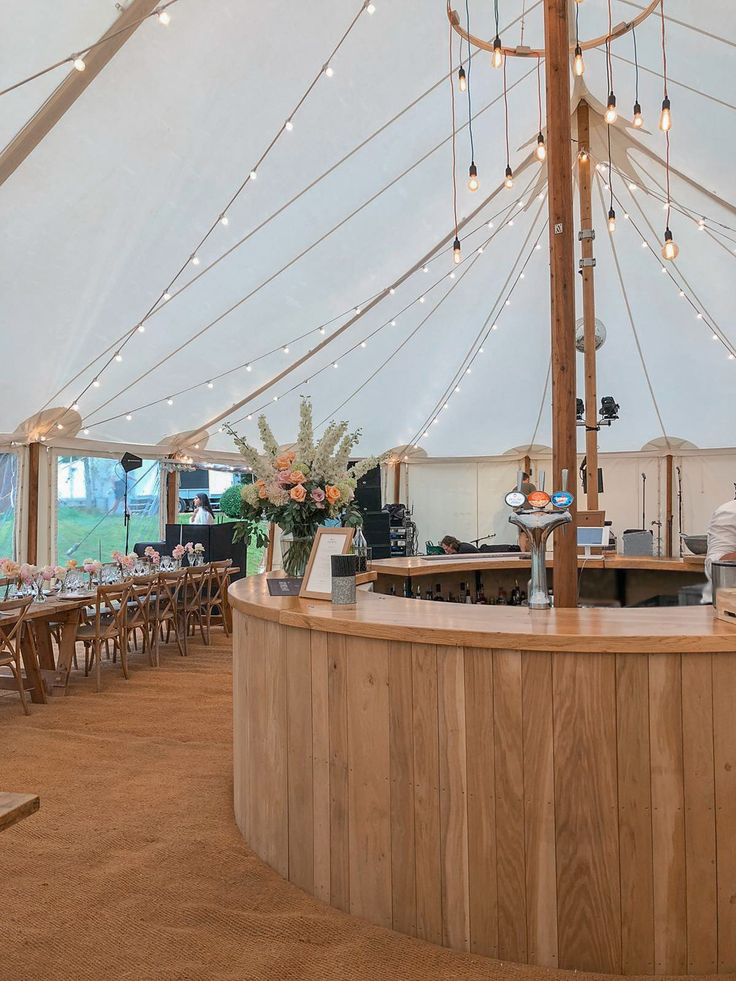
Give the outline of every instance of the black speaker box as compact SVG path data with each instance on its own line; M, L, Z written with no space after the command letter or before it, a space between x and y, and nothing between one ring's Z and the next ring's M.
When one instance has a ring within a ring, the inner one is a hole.
M377 512L381 510L381 480L380 467L376 466L370 470L362 477L358 480L355 495L356 501L362 510L366 512Z
M390 545L390 518L388 512L378 511L367 511L363 515L364 519L363 530L366 540L372 551L372 558L377 559L389 558L391 554Z

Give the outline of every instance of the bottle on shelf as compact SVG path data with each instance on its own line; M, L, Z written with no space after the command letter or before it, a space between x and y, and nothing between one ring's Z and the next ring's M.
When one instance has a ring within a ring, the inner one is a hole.
M421 600L422 598L421 586L417 583L415 594L415 598Z
M477 605L486 605L487 601L484 592L482 578L479 583L476 600Z
M368 544L361 527L359 525L355 530L352 542L353 552L357 558L357 573L367 572L367 566Z
M511 592L510 601L510 605L516 606L521 605L521 592L517 578Z
M435 601L444 601L441 590L441 584L437 583L435 587L435 591L432 599Z
M497 599L497 605L508 605L508 599L506 591L501 584L499 587Z
M404 579L404 592L403 594L405 598L413 598L413 595L411 586L411 582L409 578Z
M549 601L550 607L553 608L554 606L554 597L553 590L550 588L548 591Z
M431 588L427 586L425 594L425 600L429 601L433 600L433 596Z
M521 590L520 599L520 606L528 606L528 600L526 591Z
M389 591L389 595L395 596L396 594L396 588L394 584L393 583L390 587Z
M452 592L453 591L449 591L448 594L448 602L452 603L456 602L456 601Z
M466 594L466 583L464 582L460 582L459 593L459 602L464 603Z

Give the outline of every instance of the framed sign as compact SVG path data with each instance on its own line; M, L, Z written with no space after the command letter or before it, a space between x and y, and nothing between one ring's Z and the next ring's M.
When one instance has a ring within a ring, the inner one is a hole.
M354 529L337 527L320 527L315 538L299 594L302 597L330 600L332 594L331 571L331 556L337 554L345 554L349 552L352 542Z

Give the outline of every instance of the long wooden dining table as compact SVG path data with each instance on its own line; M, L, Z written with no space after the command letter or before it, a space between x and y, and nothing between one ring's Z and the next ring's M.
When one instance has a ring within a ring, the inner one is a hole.
M42 603L31 603L26 614L24 635L21 641L21 650L26 678L31 687L30 692L32 703L46 703L49 695L66 693L74 654L77 630L84 607L94 603L94 597L89 594L62 600L48 599ZM52 629L58 626L59 643L58 657L55 661L52 639Z

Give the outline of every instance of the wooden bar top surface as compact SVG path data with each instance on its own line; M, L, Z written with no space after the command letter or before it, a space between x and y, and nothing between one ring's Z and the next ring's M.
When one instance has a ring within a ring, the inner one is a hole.
M499 557L491 553L474 553L457 557L429 559L424 556L418 556L376 560L371 563L371 568L382 575L405 577L431 576L436 573L499 571L510 571L530 568L530 559L506 555ZM578 569L596 569L673 572L698 572L704 569L705 556L692 556L687 559L649 556L636 557L611 554L578 558ZM547 569L554 568L554 558L550 553L546 561Z
M337 607L326 601L270 596L265 575L244 578L229 586L229 600L234 610L256 618L317 631L408 642L495 649L617 653L736 652L736 628L716 618L712 606L698 606L628 609L561 609L531 612L526 608L439 603L359 591L355 607Z

